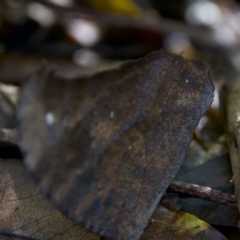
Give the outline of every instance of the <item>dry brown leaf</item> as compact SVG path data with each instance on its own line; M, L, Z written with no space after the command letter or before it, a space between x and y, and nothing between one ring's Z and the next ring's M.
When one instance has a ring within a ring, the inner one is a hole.
M90 232L74 222L66 218L61 212L57 210L42 196L25 171L24 167L22 162L17 160L0 160L0 213L1 219L0 224L0 240L8 237L1 234L6 234L14 237L26 237L33 240L49 240L47 239L56 240L99 240L100 238L96 235Z

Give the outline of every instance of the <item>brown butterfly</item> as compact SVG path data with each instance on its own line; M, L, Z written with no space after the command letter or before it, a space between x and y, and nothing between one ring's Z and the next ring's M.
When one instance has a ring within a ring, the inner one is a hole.
M85 227L105 237L112 239L138 239L147 225L148 221L156 206L181 164L195 128L200 118L212 102L214 87L208 76L209 67L201 62L185 60L181 56L169 54L162 51L153 53L139 60L126 62L116 69L102 72L92 76L70 81L54 77L50 67L45 68L30 78L24 86L20 96L18 113L21 149L25 155L25 164L43 191L55 206L68 216Z

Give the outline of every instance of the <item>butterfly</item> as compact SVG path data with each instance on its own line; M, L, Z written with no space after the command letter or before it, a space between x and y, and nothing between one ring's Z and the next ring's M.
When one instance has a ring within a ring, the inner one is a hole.
M208 75L209 67L200 61L194 60L184 60L182 56L170 54L163 51L150 53L142 59L127 61L117 68L101 72L94 75L71 80L55 77L51 67L45 67L29 78L22 88L18 106L18 116L20 139L20 147L24 155L24 161L27 168L42 191L54 205L69 217L86 228L109 239L139 239L145 228L156 206L180 167L194 130L200 118L211 104L213 97L214 87Z

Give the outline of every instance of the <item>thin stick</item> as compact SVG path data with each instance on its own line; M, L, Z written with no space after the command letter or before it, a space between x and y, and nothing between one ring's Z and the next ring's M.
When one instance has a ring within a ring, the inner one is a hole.
M238 203L238 208L240 213L240 93L240 80L238 77L232 84L228 92L227 91L227 96L226 107L227 111L228 133L228 138L230 153L232 170L233 172L233 181L235 189L235 193Z
M212 189L210 187L197 185L195 184L188 183L177 181L173 181L168 188L176 192L188 194L194 197L195 197L206 200L211 201L218 203L236 207L237 206L237 202L235 197L236 196L231 194Z

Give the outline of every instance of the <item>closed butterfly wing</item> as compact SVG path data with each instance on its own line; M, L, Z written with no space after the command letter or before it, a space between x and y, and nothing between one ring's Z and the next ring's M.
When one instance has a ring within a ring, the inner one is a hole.
M156 206L181 164L195 128L200 118L212 102L214 88L208 76L209 67L199 61L184 60L181 56L168 54L162 51L153 53L139 60L126 62L116 69L99 73L93 76L70 81L55 78L50 68L43 69L25 84L20 95L18 112L20 139L20 145L25 157L25 164L43 191L55 206L68 216L85 227L105 237L112 239L138 239L147 225L148 221Z

